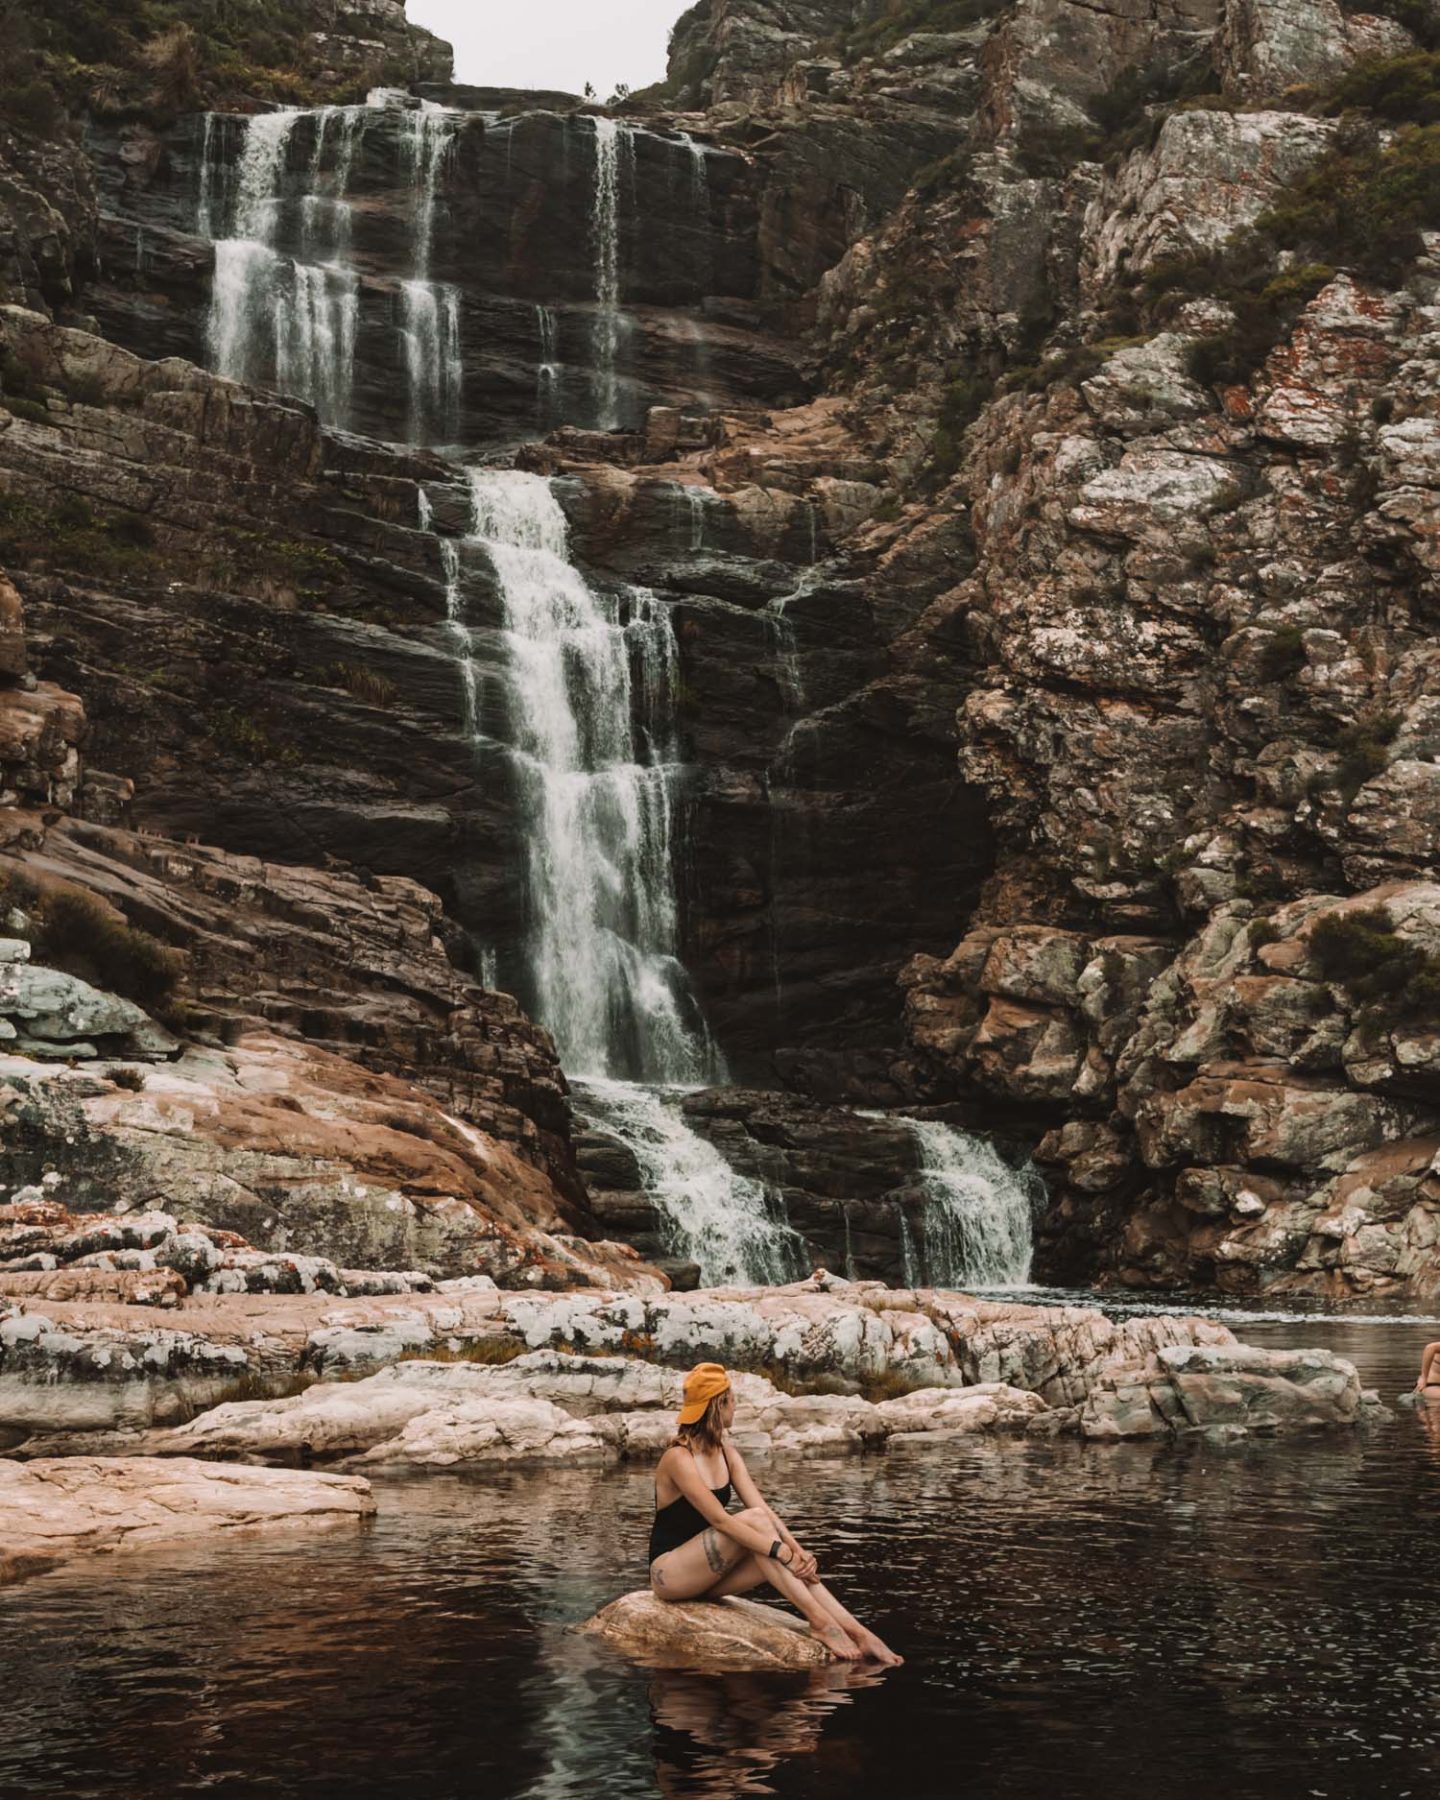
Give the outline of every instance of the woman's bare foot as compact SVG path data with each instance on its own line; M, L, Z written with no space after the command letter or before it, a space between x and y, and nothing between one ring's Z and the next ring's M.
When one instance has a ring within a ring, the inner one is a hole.
M855 1641L858 1645L863 1656L886 1666L899 1666L903 1664L904 1658L891 1650L875 1633L862 1629Z
M832 1653L839 1661L856 1661L861 1659L864 1653L850 1638L841 1627L835 1625L827 1627L812 1627L813 1633Z

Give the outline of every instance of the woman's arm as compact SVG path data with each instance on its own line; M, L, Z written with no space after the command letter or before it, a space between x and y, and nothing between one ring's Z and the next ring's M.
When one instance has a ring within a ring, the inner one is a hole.
M816 1572L815 1558L801 1546L784 1522L764 1498L751 1476L739 1450L727 1439L723 1447L732 1482L737 1493L746 1507L757 1508L766 1514L772 1522L777 1536L793 1550L795 1574L806 1580L812 1579Z
M1423 1389L1429 1382L1432 1369L1436 1359L1440 1354L1440 1342L1428 1344L1425 1348L1422 1359L1421 1372L1416 1384L1417 1390Z
M676 1454L667 1471L677 1487L707 1522L749 1551L765 1557L770 1554L777 1533L756 1525L748 1519L727 1513L697 1470L693 1458L682 1450ZM788 1566L795 1553L792 1548L791 1555L779 1559Z

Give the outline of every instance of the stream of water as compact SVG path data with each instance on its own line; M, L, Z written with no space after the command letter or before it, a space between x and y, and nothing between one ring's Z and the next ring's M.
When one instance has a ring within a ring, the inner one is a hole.
M372 1530L253 1538L81 1563L0 1593L0 1793L17 1795L336 1794L504 1800L721 1800L765 1793L795 1800L872 1800L876 1794L983 1800L1214 1800L1423 1800L1440 1780L1440 1733L1430 1681L1440 1606L1429 1572L1440 1493L1440 1424L1402 1412L1371 1432L1224 1447L966 1439L878 1458L782 1463L756 1472L839 1591L908 1656L890 1675L724 1676L644 1672L565 1629L641 1578L651 1501L648 1470L557 1470L385 1483ZM1389 1400L1412 1380L1426 1324L1308 1318L1247 1330L1257 1342L1324 1344L1353 1357Z

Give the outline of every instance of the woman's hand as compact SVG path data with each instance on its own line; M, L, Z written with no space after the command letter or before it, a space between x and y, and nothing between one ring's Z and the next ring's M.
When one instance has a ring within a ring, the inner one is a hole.
M792 1540L790 1546L790 1557L786 1566L802 1581L812 1585L818 1579L816 1558L796 1542Z

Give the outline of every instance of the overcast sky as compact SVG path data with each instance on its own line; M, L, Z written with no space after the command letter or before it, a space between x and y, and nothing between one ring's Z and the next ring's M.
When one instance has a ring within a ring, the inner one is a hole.
M468 84L557 89L579 93L588 80L605 99L621 81L640 89L665 74L667 34L690 0L408 0L407 17L455 45L457 81Z

